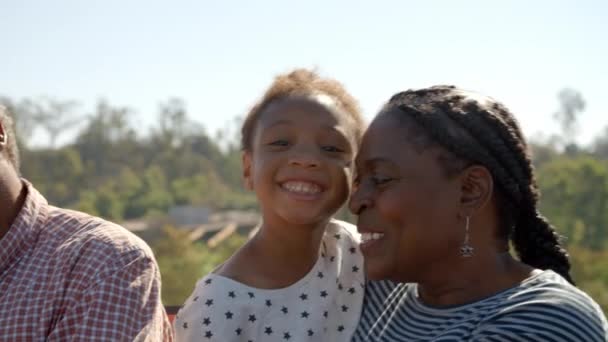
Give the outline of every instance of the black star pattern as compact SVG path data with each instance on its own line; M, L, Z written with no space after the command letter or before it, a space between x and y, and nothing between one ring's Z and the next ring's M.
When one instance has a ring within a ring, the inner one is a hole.
M289 332L285 332L284 334L284 338L285 340L289 340L291 338L291 334L290 336Z
M355 254L356 252L356 248L355 247L351 247L349 250L351 254Z
M253 323L254 321L255 323L256 319L255 315L249 315L249 319L248 320Z
M253 292L248 292L249 298L252 299L250 298L255 298L255 296Z
M307 294L302 293L300 297L302 301L303 300L304 301L305 299L306 301L308 297Z
M352 269L353 272L358 272L359 270L358 266L353 266Z
M210 278L209 278L205 280L205 284L208 285L212 283L212 279Z
M271 327L270 326L266 326L268 327L265 327L265 329L264 333L268 335L271 335L273 332Z
M348 307L344 305L341 306L342 312L347 312L348 311Z
M340 234L335 234L334 236L338 241L341 237Z
M266 300L265 304L267 304L265 305L269 307L273 305L272 304L271 300Z
M319 277L317 278L323 278L324 276L322 272L318 272L317 276Z
M233 313L229 311L225 313L226 319L232 319L233 315Z
M205 337L209 339L213 336L212 332L208 330L207 330L205 334Z
M354 287L350 287L348 291L350 294L355 294L356 291Z
M328 293L325 291L321 291L320 294L320 296L324 298L328 296Z
M241 335L242 331L242 329L241 328L237 328L235 331L237 335Z
M343 325L339 325L337 330L340 332L342 332L344 330L344 326Z
M209 317L207 317L203 319L203 325L206 325L207 326L211 324L211 321Z
M231 298L235 298L236 296L235 292L234 291L230 291L228 294L229 297Z
M308 334L308 336L313 336L314 335L314 331L313 331L309 329L307 332Z
M328 311L324 311L323 315L326 319L328 316Z
M288 312L288 308L284 306L281 308L281 311L285 314L289 313Z
M304 310L301 314L302 319L303 318L307 318L309 317L309 313L305 311Z
M185 322L183 324L183 329L188 329L188 324L189 323Z
M211 306L213 305L213 301L212 299L208 299L205 303L206 306Z
M330 262L333 262L335 260L335 256L331 256L330 258Z
M343 287L341 283L338 283L338 288L339 290L343 290Z

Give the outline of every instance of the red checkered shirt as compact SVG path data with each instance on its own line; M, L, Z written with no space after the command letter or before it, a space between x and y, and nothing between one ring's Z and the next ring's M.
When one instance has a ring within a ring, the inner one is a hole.
M8 232L0 241L0 341L172 341L171 328L160 299L160 277L158 267L151 251L145 242L118 225L81 213L53 207L28 183L24 181L28 192L23 206Z

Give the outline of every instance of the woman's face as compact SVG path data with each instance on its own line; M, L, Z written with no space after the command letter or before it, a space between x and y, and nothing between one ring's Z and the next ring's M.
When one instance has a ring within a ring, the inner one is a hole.
M458 217L461 189L459 176L447 177L439 161L441 151L439 147L420 148L410 143L407 136L406 124L397 120L395 116L401 113L388 111L377 115L365 135L356 162L356 175L355 188L350 201L351 212L358 214L358 229L363 235L362 251L365 257L367 275L371 280L388 279L404 282L419 282L434 271L439 271L459 256L459 249L464 239L464 227Z

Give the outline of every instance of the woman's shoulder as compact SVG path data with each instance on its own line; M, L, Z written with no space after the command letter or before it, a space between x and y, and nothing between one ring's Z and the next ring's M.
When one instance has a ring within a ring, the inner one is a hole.
M567 308L574 313L580 312L584 314L597 313L602 313L599 305L586 293L570 283L558 274L550 270L545 270L525 281L512 292L508 296L509 302L524 304L522 307L540 305L558 307L562 309Z
M568 282L553 271L544 271L526 281L512 291L508 292L499 303L493 315L489 315L484 323L480 325L479 336L514 336L543 337L549 339L567 340L604 341L608 338L608 325L601 309L588 295Z

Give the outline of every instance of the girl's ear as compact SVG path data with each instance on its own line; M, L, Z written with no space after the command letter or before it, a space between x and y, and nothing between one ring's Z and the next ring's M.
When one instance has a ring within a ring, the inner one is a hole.
M250 152L249 151L245 151L242 155L242 167L243 173L242 175L243 177L245 188L252 191L253 189L253 181L251 173L252 163L252 157Z

